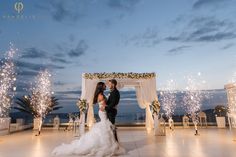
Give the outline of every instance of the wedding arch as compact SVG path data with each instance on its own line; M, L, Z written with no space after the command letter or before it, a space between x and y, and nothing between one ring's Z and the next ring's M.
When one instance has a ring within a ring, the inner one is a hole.
M151 130L153 127L153 119L152 114L150 108L151 103L155 100L158 100L156 92L156 74L154 73L83 73L82 76L82 88L81 99L86 99L89 105L88 107L87 118L87 124L90 128L93 125L94 121L93 97L95 92L96 84L100 81L106 81L112 79L116 79L118 83L117 88L120 89L124 87L134 87L136 91L136 94L139 107L146 110L146 117L145 121L147 130Z

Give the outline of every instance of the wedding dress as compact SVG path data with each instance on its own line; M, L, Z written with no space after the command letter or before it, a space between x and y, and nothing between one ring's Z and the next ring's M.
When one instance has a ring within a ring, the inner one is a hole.
M81 138L73 141L69 144L63 144L57 147L53 150L52 154L56 156L74 155L81 156L92 156L101 157L117 155L118 153L120 154L121 152L124 153L124 149L116 142L113 132L112 127L113 127L112 123L108 120L107 116L106 111L101 111L100 109L98 113L101 120L100 122L94 124L90 131L81 136ZM99 108L101 108L103 103L99 103Z

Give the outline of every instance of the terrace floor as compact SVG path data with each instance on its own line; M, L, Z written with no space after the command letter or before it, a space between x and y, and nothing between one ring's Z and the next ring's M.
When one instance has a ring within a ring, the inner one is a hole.
M236 139L236 135L227 129L207 128L209 129L200 129L200 136L194 136L194 129L182 129L178 128L173 131L167 130L166 136L154 136L153 133L147 133L144 127L121 127L117 129L121 144L126 148L127 154L122 156L147 157L236 157L236 142L232 139ZM35 136L35 132L30 130L3 136L0 136L0 157L50 157L53 148L62 143L68 143L75 138L76 138L72 132L68 131L55 131L51 129L43 129L41 136Z

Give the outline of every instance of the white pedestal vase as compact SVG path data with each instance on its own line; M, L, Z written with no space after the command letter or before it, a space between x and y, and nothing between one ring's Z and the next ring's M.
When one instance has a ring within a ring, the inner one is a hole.
M33 127L34 125L33 130L38 130L42 128L40 128L42 125L42 118L34 118L34 122Z
M85 132L85 113L83 112L81 112L80 119L79 132L80 135L83 135Z
M10 128L11 118L9 117L5 118L0 118L0 135L5 135L10 133Z
M157 121L159 121L158 117L159 119L159 115L158 114L154 114L154 135L158 135L158 126L159 122Z
M160 117L162 118L158 119L157 123L157 127L155 133L156 136L166 136L166 134L165 121L162 116Z
M59 130L60 124L60 118L57 116L56 116L53 121L53 129Z
M189 128L189 119L186 115L182 118L183 128Z
M226 126L226 122L225 117L218 117L216 116L217 127L220 128L225 128Z
M33 121L33 130L38 130L39 126L39 123L40 119L38 118L34 118Z

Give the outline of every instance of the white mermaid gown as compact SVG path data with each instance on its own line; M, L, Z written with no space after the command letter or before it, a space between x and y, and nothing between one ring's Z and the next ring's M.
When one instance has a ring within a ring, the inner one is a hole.
M80 139L73 140L70 144L63 144L55 148L52 153L55 156L76 155L79 156L92 156L101 157L117 155L117 154L124 153L124 149L116 142L113 132L112 127L112 123L108 120L107 115L105 111L101 111L99 110L99 116L101 120L100 122L94 124L90 131L89 131L83 135ZM101 107L101 104L99 104L99 108Z

